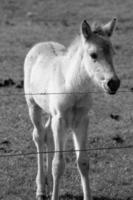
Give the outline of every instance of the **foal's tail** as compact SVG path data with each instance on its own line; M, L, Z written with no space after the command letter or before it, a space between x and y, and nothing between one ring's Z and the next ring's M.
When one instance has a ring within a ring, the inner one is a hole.
M48 116L48 120L47 118L45 125L45 128L49 127L51 123L51 116Z
M49 138L53 137L52 136L51 123L51 116L48 116L47 120L46 118L45 128L44 126L45 130L45 135L44 139L46 144L49 142Z

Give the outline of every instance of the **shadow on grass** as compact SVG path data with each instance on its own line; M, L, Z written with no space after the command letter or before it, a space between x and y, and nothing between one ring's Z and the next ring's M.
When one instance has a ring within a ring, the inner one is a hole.
M60 200L83 200L83 196L74 195L68 194L64 194L66 195L61 195L60 198ZM95 197L94 195L93 200L123 200L119 198L110 198L102 196L100 197ZM129 197L128 199L124 199L126 200L130 200Z

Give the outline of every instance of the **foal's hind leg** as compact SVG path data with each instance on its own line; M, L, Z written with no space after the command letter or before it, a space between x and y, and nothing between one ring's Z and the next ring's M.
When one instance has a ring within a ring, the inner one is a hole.
M46 134L46 146L47 150L49 153L47 155L47 194L50 195L52 194L53 178L52 180L52 165L53 155L54 147L53 136L51 128L51 119L49 118L48 124L47 122L45 126Z
M42 125L41 118L41 110L36 104L32 103L33 104L29 104L29 113L32 123L34 127L33 134L33 139L37 149L37 167L38 167L37 171L37 175L36 179L37 189L36 193L37 197L38 200L44 200L45 198L45 177L44 173L43 158L43 154L40 152L43 152L44 148L44 129Z

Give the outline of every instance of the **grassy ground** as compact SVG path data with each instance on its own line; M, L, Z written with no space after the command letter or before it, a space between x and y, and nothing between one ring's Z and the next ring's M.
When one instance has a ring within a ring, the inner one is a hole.
M91 118L88 141L88 148L120 146L124 146L133 144L133 120L132 97L133 77L132 79L133 69L132 65L133 61L132 53L133 47L132 43L133 39L133 25L132 21L133 17L133 0L124 1L120 0L88 0L77 1L53 0L1 0L0 5L0 78L2 80L10 78L16 81L23 80L23 61L29 49L36 43L40 41L54 40L62 43L68 46L70 42L79 31L79 25L85 17L89 22L96 20L106 22L115 16L118 18L118 27L112 39L117 53L115 58L116 70L122 81L120 90L124 90L129 91L126 93L122 92L112 97L106 97L101 94L97 94L93 95L94 103L94 110L90 114ZM133 149L122 149L118 150L89 151L88 156L90 160L90 179L93 196L98 200L133 200ZM31 138L32 127L28 115L26 104L23 95L11 96L4 96L5 94L22 93L23 89L18 89L13 86L11 87L1 87L0 90L0 106L0 154L7 154L35 152L35 148ZM29 156L24 156L0 158L0 200L31 200L35 199L36 158L34 154ZM69 199L82 199L82 194L80 186L80 181L76 167L74 154L66 153L67 167L61 186L61 190L62 198ZM72 149L71 140L67 148Z

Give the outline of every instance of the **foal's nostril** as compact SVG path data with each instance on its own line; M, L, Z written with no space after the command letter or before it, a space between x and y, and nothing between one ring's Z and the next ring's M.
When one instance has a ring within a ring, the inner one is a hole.
M107 84L109 88L112 92L116 92L120 85L120 81L117 77L117 79L110 79L108 83Z

